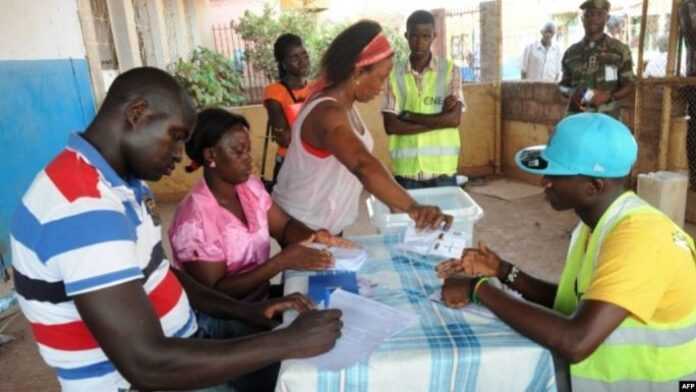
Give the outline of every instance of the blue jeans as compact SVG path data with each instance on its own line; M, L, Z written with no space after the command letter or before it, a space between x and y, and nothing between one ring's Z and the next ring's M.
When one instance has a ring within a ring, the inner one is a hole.
M421 181L403 177L399 176L395 176L395 179L400 185L406 189L418 189L436 187L453 186L457 186L456 176L443 175L438 177L428 180Z
M271 392L275 389L275 385L280 367L280 363L276 363L228 382L225 386L214 387L209 389L207 388L194 392ZM233 339L261 332L263 332L237 320L227 320L219 319L201 312L196 312L199 330L204 338L213 339Z
M214 339L231 339L253 334L253 333L258 332L241 321L235 320L229 320L219 319L202 312L196 312L198 325L200 330L205 338Z

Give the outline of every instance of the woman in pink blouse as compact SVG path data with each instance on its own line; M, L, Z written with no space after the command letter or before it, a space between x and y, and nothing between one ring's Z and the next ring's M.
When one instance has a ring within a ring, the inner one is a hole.
M334 237L325 230L314 231L289 216L273 202L260 180L251 174L252 164L250 149L249 125L244 117L219 109L208 109L199 113L196 127L186 146L186 151L193 164L186 169L190 171L203 167L203 177L178 207L169 234L175 267L184 269L200 282L233 297L253 301L268 297L269 279L286 269L307 270L322 270L332 267L334 262L329 253L302 246L302 242L315 241L330 244L346 245L350 242ZM270 258L270 236L276 239L284 250Z

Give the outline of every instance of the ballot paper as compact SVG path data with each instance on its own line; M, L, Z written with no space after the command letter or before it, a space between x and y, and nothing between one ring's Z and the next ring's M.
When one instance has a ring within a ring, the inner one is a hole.
M359 271L363 264L368 258L368 254L366 250L358 247L354 248L349 248L332 246L330 247L324 244L316 243L312 243L307 245L309 247L320 250L326 250L331 253L335 260L334 270L347 271Z
M465 248L470 247L470 234L451 230L447 231L441 230L417 231L414 225L409 225L405 231L403 243L399 247L399 249L409 251L428 256L436 256L444 258L459 258Z
M334 371L349 367L359 361L368 359L371 354L388 338L418 323L418 318L416 314L395 308L384 304L337 288L330 297L330 309L341 309L343 326L341 336L332 350L315 357L299 360L321 369Z

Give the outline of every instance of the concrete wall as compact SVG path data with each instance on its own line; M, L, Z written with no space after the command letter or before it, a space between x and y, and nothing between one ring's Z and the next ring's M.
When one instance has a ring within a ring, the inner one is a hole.
M504 82L503 87L503 113L502 156L503 172L509 176L533 183L539 183L538 177L525 174L515 166L514 155L518 150L527 146L547 143L554 126L564 115L567 101L559 93L556 85L545 83L517 82ZM639 159L636 166L638 172L648 172L657 170L657 165L663 89L656 86L644 87L643 96L644 102L640 111L641 123L639 146ZM669 170L683 170L687 168L685 148L686 122L684 116L684 103L676 90L673 94L673 106L667 166ZM622 102L623 108L621 112L622 121L632 127L635 112L633 106L633 96Z
M242 16L246 10L257 14L263 11L264 5L268 2L264 0L243 0L239 1L217 0L209 0L210 4L210 13L211 15L209 20L211 27L214 25L228 25L231 21L236 20Z
M22 0L3 0L0 16L0 110L0 154L2 158L1 182L4 190L0 193L0 251L9 258L7 245L10 218L21 196L26 190L34 176L66 143L69 134L83 129L94 116L94 103L78 14L76 0L43 0L40 5Z
M459 170L463 174L479 176L493 173L495 116L495 101L493 85L464 85L464 93L468 109L462 116L460 129L462 140ZM388 150L388 137L385 133L379 108L382 101L381 96L369 103L357 105L362 117L375 140L374 154L389 168L391 162ZM187 163L178 166L172 176L150 185L160 201L179 201L201 176L203 172L186 173L184 169ZM267 119L266 111L261 104L230 109L245 116L251 125L252 151L255 173L260 173L262 159L263 145ZM266 163L266 174L270 178L277 145L270 143Z
M496 81L500 79L499 48L498 43L500 39L498 27L501 16L496 1L487 1L480 4L480 32L481 36L480 41L480 80L488 82Z

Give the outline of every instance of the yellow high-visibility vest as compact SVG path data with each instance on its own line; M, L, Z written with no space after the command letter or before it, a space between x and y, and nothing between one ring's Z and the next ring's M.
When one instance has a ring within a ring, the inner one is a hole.
M444 128L414 135L389 135L389 146L394 175L403 176L415 176L420 173L449 175L457 174L460 151L460 141L459 128ZM407 71L408 67L406 63L396 64L390 76L390 85L396 99L397 107L402 111L408 111L421 114L433 114L442 112L442 106L447 95L453 66L453 62L443 59L437 62L436 70L427 69L423 75L422 90L418 89L414 76Z
M585 391L639 392L644 391L677 391L679 380L696 380L696 308L691 314L678 322L662 323L651 322L643 323L628 316L587 359L570 366L572 388L574 392ZM574 313L585 291L589 287L603 241L618 223L628 216L639 214L663 214L631 192L627 192L616 200L604 214L593 232L582 221L573 232L566 262L555 298L554 309L566 315ZM675 224L674 231L677 240L691 249L692 256L696 254L693 240Z

